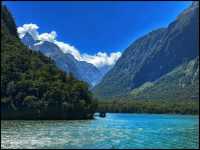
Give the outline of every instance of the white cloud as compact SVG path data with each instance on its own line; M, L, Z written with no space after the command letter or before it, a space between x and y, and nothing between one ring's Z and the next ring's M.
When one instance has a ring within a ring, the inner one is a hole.
M94 55L90 55L83 53L85 54L80 54L79 50L69 44L63 42L55 41L54 43L58 45L59 47L63 52L64 53L69 53L73 55L77 60L81 61L85 61L94 65L97 67L102 67L106 65L111 65L111 66L115 64L115 63L119 58L121 56L121 52L114 52L110 53L110 55L106 54L108 53L102 52L98 52L98 53Z
M35 40L40 40L40 44L41 43L44 41L48 41L56 44L63 52L64 53L68 53L74 56L75 58L76 59L80 61L85 61L94 65L99 68L107 65L111 66L114 65L121 55L121 52L113 52L109 54L108 54L105 52L98 52L97 54L93 55L85 54L87 53L81 54L78 49L71 45L70 44L59 41L56 40L57 36L57 32L53 31L49 33L45 33L39 34L37 30L40 28L35 24L29 23L31 24L25 24L21 27L18 27L17 30L20 38L22 38L27 32L32 35Z
M38 38L39 40L44 41L54 42L57 36L57 33L54 31L50 32L52 33L43 33L38 36Z
M20 38L22 38L27 32L32 35L35 40L39 40L38 39L39 34L37 30L38 29L40 28L35 24L29 23L31 24L25 24L21 27L18 27L17 30Z
M118 60L121 55L121 52L112 52L109 56L107 53L103 52L98 52L97 54L93 55L84 54L82 55L82 59L87 62L91 63L97 67L102 67L106 65L110 65L110 66L114 65L117 60Z
M81 59L81 55L78 49L77 49L73 46L72 46L69 44L55 40L55 42L54 42L63 52L64 53L69 53L73 55L76 59L80 61Z

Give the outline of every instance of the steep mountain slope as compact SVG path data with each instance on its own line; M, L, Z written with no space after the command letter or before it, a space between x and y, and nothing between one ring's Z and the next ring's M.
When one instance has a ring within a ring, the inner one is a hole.
M199 55L199 21L198 16L199 10L199 6L198 2L194 2L189 8L185 10L179 15L175 21L170 24L167 28L164 28L153 31L137 40L125 50L121 57L117 62L113 68L107 74L102 80L102 82L96 86L93 90L97 97L105 98L128 95L132 90L141 86L146 82L152 82L158 80L162 76L168 73L178 66L195 58Z
M197 58L190 61L179 66L167 74L163 76L157 80L153 82L147 82L138 88L136 88L132 91L131 92L130 96L132 99L153 100L186 100L199 99L199 57L197 57Z
M53 61L49 58L40 53L32 51L22 44L17 34L15 23L11 15L5 6L2 6L1 15L2 15L1 20L1 115L2 119L86 119L91 118L95 110L95 104L92 97L91 93L89 90L88 85L84 82L77 80L71 75L67 76L64 72L58 69Z
M36 42L33 38L29 33L26 33L22 39L22 42L27 46L30 48L31 48L35 45L33 44L36 44Z
M100 81L104 74L100 72L100 70L93 65L89 63L83 61L79 61L74 58L75 57L70 54L67 54L63 53L57 45L51 42L45 41L43 42L39 41L35 41L32 36L28 33L27 32L23 38L22 37L22 42L27 46L32 49L36 51L39 51L45 55L51 58L55 61L57 66L64 71L68 73L71 72L75 77L88 83L93 86Z

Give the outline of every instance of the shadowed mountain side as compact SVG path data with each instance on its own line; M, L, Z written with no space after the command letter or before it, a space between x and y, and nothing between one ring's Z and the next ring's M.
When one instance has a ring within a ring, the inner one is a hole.
M197 57L197 58L181 65L169 73L163 76L157 80L153 82L147 82L138 88L136 88L132 91L131 92L130 97L133 99L138 100L136 99L143 100L198 100L199 98L199 57Z
M182 12L177 18L174 22L170 23L167 28L163 28L153 31L142 37L137 40L126 49L113 68L108 72L102 80L101 83L94 87L93 91L98 98L110 98L118 96L124 96L128 95L131 91L147 82L153 82L157 80L161 77L170 72L181 64L189 62L191 60L196 58L199 54L199 8L198 3L194 2L190 7Z

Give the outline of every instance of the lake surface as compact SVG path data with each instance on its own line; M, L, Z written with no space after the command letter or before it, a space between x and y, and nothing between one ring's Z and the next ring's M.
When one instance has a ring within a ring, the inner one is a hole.
M104 118L95 117L94 120L61 121L1 121L1 148L66 148L113 148L117 149L128 148L190 148L198 148L199 142L199 123L198 116L186 115L167 115L145 114L120 114L110 113Z

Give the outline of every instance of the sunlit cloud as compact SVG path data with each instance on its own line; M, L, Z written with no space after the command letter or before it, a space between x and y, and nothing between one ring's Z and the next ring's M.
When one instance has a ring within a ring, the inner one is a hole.
M98 52L97 54L91 55L85 53L81 54L79 50L74 46L68 43L63 42L56 39L57 38L57 34L56 31L53 31L49 33L41 33L40 35L38 31L37 31L39 28L39 26L35 24L29 23L31 24L25 24L22 26L17 28L18 33L20 38L24 38L22 37L27 33L29 33L35 40L39 40L40 41L39 44L45 41L51 42L57 45L63 53L68 53L74 56L74 58L80 61L85 61L94 65L99 68L107 65L109 66L113 66L119 58L121 56L121 52L112 52L109 54L105 52Z

